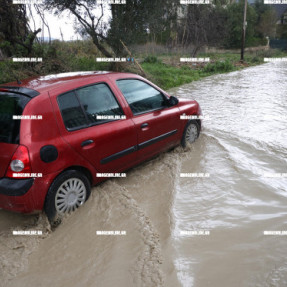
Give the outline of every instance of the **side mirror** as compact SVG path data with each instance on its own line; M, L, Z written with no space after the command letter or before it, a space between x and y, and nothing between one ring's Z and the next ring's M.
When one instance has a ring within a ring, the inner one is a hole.
M170 96L170 99L169 97L168 102L170 106L174 106L178 104L179 100L175 97L174 96Z

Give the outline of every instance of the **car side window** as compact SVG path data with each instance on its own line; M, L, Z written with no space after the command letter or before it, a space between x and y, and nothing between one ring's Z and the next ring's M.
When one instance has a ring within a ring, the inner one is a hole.
M63 120L65 125L67 129L72 129L79 128L85 126L87 126L87 121L85 115L75 94L74 91L60 95L58 98L58 102L62 115Z
M119 81L118 79L117 84L122 93L126 99L134 115L140 114L159 109L161 109L167 106L167 101L163 94L148 84L140 80L134 79L124 79Z
M111 120L120 119L124 118L124 113L110 89L106 84L102 83L83 87L73 91L58 96L58 102L66 128L75 130L73 129L83 128L94 124L98 124L106 122Z
M90 124L99 123L105 121L108 119L118 119L124 115L122 108L119 105L113 94L110 89L106 84L101 83L94 85L85 87L77 89L76 93L81 104L86 114Z

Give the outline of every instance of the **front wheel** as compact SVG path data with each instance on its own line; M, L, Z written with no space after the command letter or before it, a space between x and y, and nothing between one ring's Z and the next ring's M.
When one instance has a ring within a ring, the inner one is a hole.
M193 143L198 137L200 132L199 124L195 121L189 121L186 126L182 137L181 144L184 148L189 144Z
M89 197L91 190L90 182L84 174L75 170L68 170L57 177L51 185L47 194L45 203L44 208L46 214L51 224L54 226L58 225L61 221L62 217L66 214L72 212L83 204Z

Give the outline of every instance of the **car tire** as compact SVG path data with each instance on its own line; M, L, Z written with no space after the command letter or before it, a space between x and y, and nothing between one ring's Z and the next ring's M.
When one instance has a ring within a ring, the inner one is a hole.
M189 143L193 143L198 137L200 133L200 129L199 125L196 121L192 120L187 123L184 130L181 142L182 147L185 148Z
M72 212L84 203L89 197L91 192L91 185L87 177L82 173L78 171L74 170L68 170L59 175L53 182L50 187L47 194L44 206L44 210L46 214L51 225L55 227L60 224L64 215L68 213Z

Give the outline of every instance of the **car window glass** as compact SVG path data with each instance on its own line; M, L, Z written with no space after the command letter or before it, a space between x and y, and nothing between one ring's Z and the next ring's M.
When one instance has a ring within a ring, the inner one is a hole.
M104 121L108 119L117 119L117 116L125 115L122 110L108 86L105 84L97 84L95 85L89 86L82 88L78 89L76 92L80 102L86 113L90 123L98 123ZM103 116L107 116L106 118Z
M166 100L161 92L144 82L139 80L133 79L126 79L124 80L118 80L117 83L118 86L125 97L131 109L134 114L138 114L162 108L166 106Z
M29 102L30 98L23 95L19 95L11 93L2 93L1 91L0 96L0 142L9 143L18 143L19 141L20 124L20 120L13 120L13 116L21 116L24 108L28 102Z
M87 121L83 111L77 98L74 92L69 92L58 97L58 101L59 105L65 125L68 129L72 129L82 127L87 125Z

